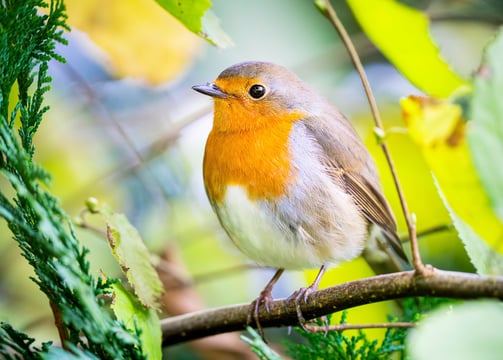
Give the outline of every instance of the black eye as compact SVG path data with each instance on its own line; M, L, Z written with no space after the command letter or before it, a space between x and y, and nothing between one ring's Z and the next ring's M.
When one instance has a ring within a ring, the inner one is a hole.
M257 84L255 84L250 87L249 92L250 96L255 99L259 99L264 96L266 92L266 88L264 86Z

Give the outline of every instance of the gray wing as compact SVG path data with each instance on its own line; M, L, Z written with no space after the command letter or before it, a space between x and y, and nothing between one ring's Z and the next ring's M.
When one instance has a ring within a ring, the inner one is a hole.
M386 236L386 239L396 253L403 261L408 262L408 261L403 249L402 244L397 234L397 230L395 221L388 204L381 193L364 179L356 174L350 173L346 173L342 175L346 191L352 196L360 210L367 219L381 228Z
M343 186L348 194L350 194L364 217L371 223L378 225L384 233L389 244L397 255L406 262L408 261L397 233L397 226L391 210L380 189L379 180L372 158L356 133L344 116L336 110L332 110L333 115L330 119L315 117L305 121L305 125L322 148L326 157L324 162L327 170L335 181Z

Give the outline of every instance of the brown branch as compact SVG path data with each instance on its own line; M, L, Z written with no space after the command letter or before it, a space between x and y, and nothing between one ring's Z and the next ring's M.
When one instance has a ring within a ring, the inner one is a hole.
M384 134L384 129L376 101L374 97L368 80L358 54L351 39L337 15L329 0L316 0L315 4L325 17L326 16L338 33L349 54L355 68L361 79L363 87L369 102L370 107L375 123L377 129L376 133L379 137L379 142L389 166L391 172L407 226L411 245L411 251L413 259L413 265L416 271L423 274L429 269L423 265L420 255L416 234L416 225L410 212L400 183L398 178L397 171L388 148L384 141L384 137L379 134Z
M62 314L58 306L51 300L49 302L54 318L55 325L57 329L62 348L66 350L68 350L66 343L70 338L68 330L65 325L64 322Z
M307 320L366 304L407 297L422 296L430 296L463 299L490 298L503 299L503 277L495 277L457 272L444 271L432 268L425 276L412 271L381 275L342 284L315 292L308 296L306 303L301 306L302 313ZM250 304L238 304L212 309L204 310L192 313L164 319L161 322L163 337L163 345L167 346L216 334L233 331L243 330L246 326L247 318L250 311ZM298 324L296 308L294 302L283 299L272 301L269 314L262 308L259 315L260 324L264 327L294 326Z

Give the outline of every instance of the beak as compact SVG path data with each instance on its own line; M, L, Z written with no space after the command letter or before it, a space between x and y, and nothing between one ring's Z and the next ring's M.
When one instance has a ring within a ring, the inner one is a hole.
M226 98L231 96L232 95L226 93L219 88L218 86L213 83L208 83L204 85L196 85L192 86L192 89L203 94L213 97L220 98Z

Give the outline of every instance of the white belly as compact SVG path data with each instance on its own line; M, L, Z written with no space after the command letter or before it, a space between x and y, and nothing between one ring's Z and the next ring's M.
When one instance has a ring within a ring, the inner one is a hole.
M221 205L215 205L215 209L221 222L234 244L250 259L258 264L277 268L294 269L316 268L324 264L332 264L352 259L360 254L367 237L367 225L348 194L341 193L327 178L327 184L321 184L320 189L324 189L319 196L303 196L306 192L299 188L287 197L280 198L274 206L264 201L258 202L250 202L244 188L240 186L230 186Z

